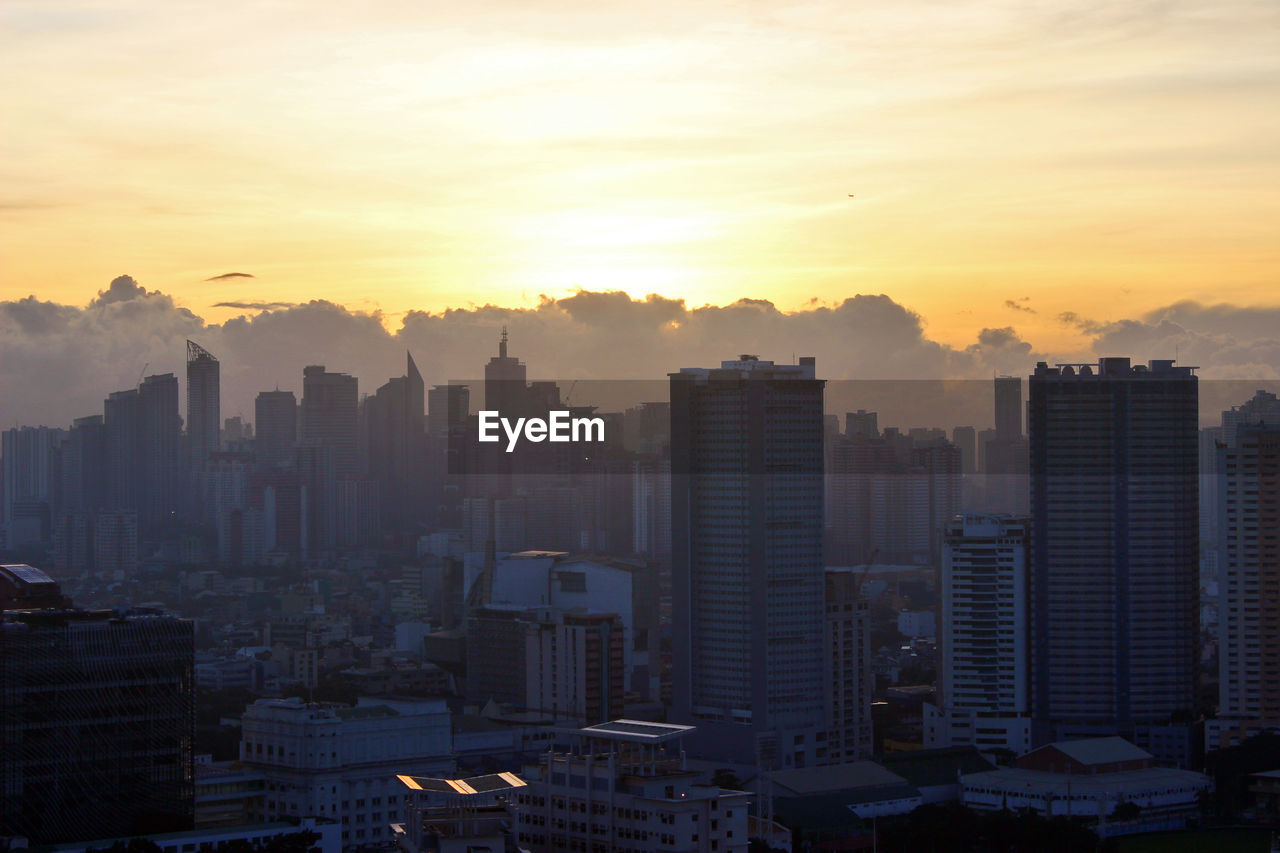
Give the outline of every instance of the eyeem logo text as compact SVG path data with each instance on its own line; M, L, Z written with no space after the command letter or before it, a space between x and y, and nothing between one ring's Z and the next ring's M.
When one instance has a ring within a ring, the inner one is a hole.
M521 438L536 443L546 440L555 443L580 442L604 442L604 419L599 417L572 417L568 410L553 410L548 413L548 418L516 418L514 424L510 419L500 416L499 411L481 410L479 414L478 438L480 442L497 442L501 440L499 429L507 436L506 452L511 453Z

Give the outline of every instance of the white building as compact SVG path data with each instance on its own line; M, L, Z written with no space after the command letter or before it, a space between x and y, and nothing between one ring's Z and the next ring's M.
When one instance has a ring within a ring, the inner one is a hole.
M693 727L619 720L579 730L585 746L573 754L548 753L542 763L527 766L522 776L528 786L515 789L512 808L518 844L533 853L573 850L606 853L647 853L654 850L697 851L701 853L744 853L748 848L748 794L699 783L697 774L687 770L682 758L666 754L661 748L691 731Z
M1047 817L1067 816L1097 821L1096 831L1102 836L1184 828L1189 818L1199 814L1199 795L1212 788L1212 780L1203 774L1186 770L1156 766L1151 754L1118 737L1102 737L1049 744L1019 759L1016 767L965 775L961 778L964 805L977 811L1030 810ZM1124 803L1130 808L1116 811Z
M957 518L946 528L940 582L942 620L937 705L924 705L925 746L975 745L982 751L1007 750L1020 755L1031 749L1027 540L1030 531L1024 518L968 514Z
M361 698L354 707L305 702L294 698L285 700L262 699L249 706L242 717L241 761L267 779L262 812L266 820L314 817L340 822L343 849L391 841L390 824L402 818L401 789L396 774L452 771L450 715L445 701L437 699Z

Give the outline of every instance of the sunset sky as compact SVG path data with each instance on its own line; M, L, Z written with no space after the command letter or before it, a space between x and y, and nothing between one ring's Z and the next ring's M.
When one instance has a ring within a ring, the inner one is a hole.
M1136 2L591 2L103 2L7 0L0 8L0 228L0 296L84 305L114 276L127 273L211 322L242 313L215 302L327 299L355 310L381 310L392 328L406 311L490 303L523 308L582 288L683 298L691 306L760 297L787 309L881 292L923 316L931 339L959 346L988 326L1012 326L1039 347L1073 347L1081 332L1057 318L1066 310L1113 321L1183 299L1275 307L1280 299L1280 5L1272 0ZM205 282L230 271L254 276Z

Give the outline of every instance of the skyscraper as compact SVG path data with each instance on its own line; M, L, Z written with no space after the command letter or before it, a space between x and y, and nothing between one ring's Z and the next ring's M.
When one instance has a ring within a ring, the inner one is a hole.
M324 366L312 366L304 368L304 386L302 404L302 425L301 436L304 442L317 442L332 451L334 474L337 479L346 479L358 475L358 379L347 374L327 372Z
M220 402L220 363L214 356L195 342L187 340L187 427L189 458L189 470L193 473L200 471L209 453L219 450Z
M260 392L255 401L256 437L254 447L255 459L259 468L281 470L294 468L295 462L295 449L297 441L297 402L293 392L276 390Z
M55 497L61 487L58 462L58 449L66 437L66 430L41 426L37 427L17 427L3 431L0 459L2 466L4 524L9 548L30 542L47 541L51 533L52 516Z
M107 506L114 510L137 510L139 506L139 489L141 478L141 435L139 398L137 388L110 393L104 402L104 423L106 431L108 483Z
M1005 441L1014 441L1023 438L1022 409L1022 380L1018 377L999 376L994 379L995 418L995 427L998 439Z
M178 512L182 491L181 421L177 378L171 373L145 377L138 390L140 450L139 522L145 529L164 521Z
M798 365L779 365L744 355L717 368L686 368L670 376L672 424L673 712L677 721L696 721L700 734L694 749L710 756L743 759L756 754L766 764L791 767L817 763L825 721L824 681L823 442L823 381L816 379L814 358L803 358Z
M510 417L523 415L528 393L526 378L526 366L516 358L507 355L508 333L504 325L499 344L499 354L491 358L485 367L485 409L499 412L504 416Z
M390 380L364 401L366 434L370 477L377 482L381 498L381 521L386 530L396 532L414 529L425 520L425 454L426 448L424 382L411 355L406 354L406 375Z
M1132 367L1128 358L1104 358L1096 365L1037 365L1030 381L1030 418L1032 533L1031 555L1033 706L1038 741L1090 734L1123 734L1163 758L1185 761L1190 749L1187 727L1176 722L1190 719L1195 703L1198 632L1198 385L1193 370L1163 359Z

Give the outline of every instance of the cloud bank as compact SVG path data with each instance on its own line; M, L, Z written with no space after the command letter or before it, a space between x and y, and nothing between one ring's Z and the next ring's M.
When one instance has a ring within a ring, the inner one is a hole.
M929 339L922 317L885 294L862 294L785 313L768 301L744 298L729 304L692 307L681 300L653 294L637 300L622 292L582 291L558 300L546 296L532 309L492 305L405 314L399 328L389 332L380 314L355 311L320 299L296 306L269 302L243 304L257 313L211 325L160 291L149 291L129 276L119 276L83 308L28 297L0 302L0 423L65 425L78 416L99 413L106 393L133 386L143 374L173 372L184 381L184 339L191 338L215 354L222 364L224 417L241 413L252 419L255 394L278 387L300 393L303 366L314 363L358 376L364 394L403 372L405 351L411 352L429 384L480 378L504 325L509 328L511 353L528 363L530 379L660 379L683 366L712 364L744 352L784 362L801 355L817 356L820 376L830 379L987 379L995 373L1026 374L1037 361L1081 355L1042 353L1012 326L981 328L974 342L960 349ZM1200 364L1204 377L1280 379L1280 309L1178 302L1134 319L1103 323L1072 315L1059 318L1082 333L1093 354L1172 357L1175 348L1182 363Z

